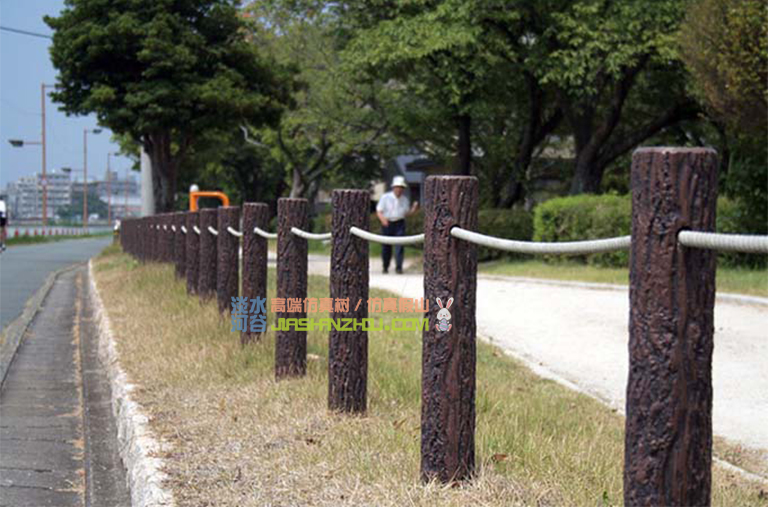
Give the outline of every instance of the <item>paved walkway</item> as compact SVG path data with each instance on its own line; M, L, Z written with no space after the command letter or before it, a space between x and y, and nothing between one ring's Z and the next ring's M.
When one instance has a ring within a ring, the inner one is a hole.
M77 262L83 262L99 252L113 240L110 236L102 238L66 240L41 244L11 246L0 255L0 329L5 327L20 314L29 298L40 288L48 275L52 272Z
M623 412L628 368L628 327L629 309L627 288L594 288L587 284L478 275L477 300L477 335L498 345L527 364L539 375L555 379L594 396ZM741 304L718 297L715 310L715 344L713 360L714 395L713 422L715 434L727 437L753 449L763 450L768 461L768 389L768 341L766 331L768 320L768 304ZM382 288L407 297L423 297L423 278L422 274L382 275L378 261L371 261L370 286ZM309 258L309 272L316 274L329 275L329 257L314 255ZM451 313L463 310L453 305Z
M97 360L97 335L89 309L87 269L81 265L60 275L45 300L42 308L33 321L16 355L0 394L0 506L24 507L29 506L130 506L123 467L116 449L116 428L111 416L109 386Z

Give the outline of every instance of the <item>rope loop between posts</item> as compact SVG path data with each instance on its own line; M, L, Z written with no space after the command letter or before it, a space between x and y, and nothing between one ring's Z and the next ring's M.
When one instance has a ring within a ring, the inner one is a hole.
M217 230L210 226L207 227L209 233L210 233L215 236L219 236L217 235L219 234Z
M196 234L199 235L201 234L201 230L199 229L197 225L193 225L193 229Z
M163 230L167 231L168 229L167 225L163 225L162 228Z
M463 229L455 226L450 232L451 236L485 247L512 252L528 254L573 255L582 255L622 250L629 250L631 242L631 236L625 236L595 240L553 243L519 241L494 237Z
M424 242L425 234L421 234L409 236L387 236L374 234L354 226L350 228L350 233L362 239L373 242L389 245L400 245L419 244Z
M678 239L682 245L687 247L746 253L768 253L768 236L731 234L691 231L679 231Z
M181 230L183 234L187 234L188 231L187 231L186 227L182 225L181 228Z
M175 232L173 233L177 232L175 225L171 225L172 232Z
M331 233L322 233L318 234L314 233L310 233L302 230L295 227L291 227L291 232L295 235L308 240L318 240L323 241L331 239L332 235Z
M227 229L228 232L232 235L236 237L240 238L243 236L242 232L236 230L230 226L228 226Z
M259 236L265 239L277 239L278 234L274 233L270 233L258 227L254 227L254 233Z

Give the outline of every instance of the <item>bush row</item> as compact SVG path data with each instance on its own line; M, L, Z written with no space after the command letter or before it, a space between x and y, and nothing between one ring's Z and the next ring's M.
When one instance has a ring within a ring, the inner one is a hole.
M627 235L631 233L631 195L592 195L586 194L551 199L537 206L533 214L520 209L481 209L478 214L478 230L482 233L503 238L525 241L563 242L605 238ZM727 233L761 233L750 230L749 217L744 206L737 201L721 197L718 202L716 231ZM622 251L567 258L579 260L592 265L611 267L623 267L628 265L628 252ZM768 265L768 255L719 254L719 265L756 267ZM406 234L420 234L424 228L424 214L422 210L407 218ZM504 257L517 258L521 256L483 247L478 247L478 261L486 261ZM327 232L331 230L331 212L318 215L314 220L313 228L315 232ZM370 216L369 230L380 234L381 228L377 216L373 212ZM548 261L562 261L566 256L547 256Z
M534 240L551 242L572 241L606 238L631 234L631 195L580 195L552 199L536 207L534 217ZM717 207L716 231L724 233L761 233L753 230L743 203L723 197L719 197ZM759 267L768 265L768 255L721 253L718 257L718 265ZM629 252L610 252L580 257L587 263L601 266L620 267L628 265ZM559 260L559 257L552 257L548 260Z

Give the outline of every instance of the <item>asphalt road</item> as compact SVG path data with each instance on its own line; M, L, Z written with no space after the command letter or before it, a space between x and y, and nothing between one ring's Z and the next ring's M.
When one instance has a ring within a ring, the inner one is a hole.
M42 284L50 273L72 264L85 261L99 252L113 241L111 237L89 239L78 239L30 245L11 246L0 255L0 329L4 328L22 312L26 302Z

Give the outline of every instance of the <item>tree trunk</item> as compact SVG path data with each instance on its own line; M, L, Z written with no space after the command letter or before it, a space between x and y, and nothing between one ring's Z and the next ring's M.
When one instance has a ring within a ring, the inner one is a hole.
M457 162L455 174L460 175L471 175L472 156L471 151L471 115L464 113L457 116L458 129Z
M293 167L292 172L292 179L291 188L289 196L291 198L301 198L304 191L304 184L302 178L300 169L297 167Z
M166 131L153 132L146 137L144 147L151 161L153 186L153 196L155 203L155 213L170 212L174 207L178 158L172 155L170 133Z

